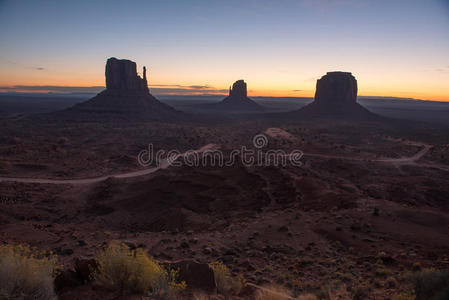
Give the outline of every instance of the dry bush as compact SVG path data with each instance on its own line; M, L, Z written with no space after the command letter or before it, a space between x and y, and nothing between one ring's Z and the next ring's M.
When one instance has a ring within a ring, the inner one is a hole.
M194 300L210 300L210 297L207 295L203 293L195 293L192 298Z
M0 247L0 299L3 300L9 299L38 300L56 299L54 291L54 279L56 272L57 261L55 256L50 253L36 251L26 246L19 245L15 246L11 245L4 245Z
M233 277L229 269L226 265L219 261L209 264L210 268L213 270L217 288L218 293L225 294L239 294L242 288L245 286L246 282L242 276Z
M313 294L306 294L298 296L298 298L296 299L301 300L318 300L317 296Z
M318 300L317 296L313 294L305 294L301 295L296 298L292 296L292 292L286 288L281 286L275 285L271 285L269 286L263 287L263 289L259 289L256 294L256 300Z
M93 278L96 284L112 290L117 290L123 293L129 293L150 294L154 296L169 298L175 297L180 291L184 290L186 286L185 282L176 283L177 272L173 270L166 271L157 261L150 257L141 249L131 250L127 245L117 242L112 242L98 255L98 269L93 274Z
M291 291L290 291L284 287L275 285L270 285L258 290L256 294L256 300L287 300L294 299L291 294Z
M393 300L415 300L415 294L411 292L404 292L393 296L392 299Z
M412 282L414 286L414 289L417 299L433 299L437 300L444 299L449 299L449 271L440 271L431 269L429 270L425 270L412 274L409 278Z

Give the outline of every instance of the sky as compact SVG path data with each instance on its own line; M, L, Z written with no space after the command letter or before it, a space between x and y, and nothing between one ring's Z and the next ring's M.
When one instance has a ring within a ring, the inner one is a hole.
M104 71L106 59L110 57L127 58L137 62L139 72L144 64L149 71L148 77L151 91L156 94L223 94L235 80L244 79L248 84L248 95L254 96L310 97L314 95L316 80L330 71L351 71L358 81L359 95L403 97L430 100L449 101L449 0L204 0L88 1L80 0L74 1L0 0L0 91L15 91L88 92L100 90L105 84Z

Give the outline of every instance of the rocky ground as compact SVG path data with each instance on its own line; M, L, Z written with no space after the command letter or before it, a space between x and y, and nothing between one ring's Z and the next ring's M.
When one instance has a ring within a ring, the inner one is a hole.
M279 124L245 121L238 124L169 125L158 123L119 126L92 124L76 124L59 127L43 124L34 127L23 119L3 126L0 167L2 177L65 178L81 178L120 173L141 168L134 156L151 141L160 149L195 149L212 142L228 155L232 149L243 146L251 147L253 135L264 132L270 142L265 149L300 150L304 152L301 166L248 166L238 162L230 166L170 167L145 176L123 179L113 178L90 184L49 184L0 181L0 241L4 243L24 243L57 253L63 269L74 269L77 260L94 258L99 250L112 240L124 241L133 247L141 247L161 262L188 261L203 263L222 261L237 275L242 275L254 286L282 285L298 294L308 292L318 293L324 289L343 289L353 296L360 288L366 288L371 299L383 299L410 288L402 277L415 270L428 268L449 269L449 179L446 163L448 136L444 131L421 134L419 130L407 130L398 126L367 123L354 124L343 122L333 124L291 123ZM68 291L67 299L105 297L88 285L81 285ZM415 155L428 146L420 157Z

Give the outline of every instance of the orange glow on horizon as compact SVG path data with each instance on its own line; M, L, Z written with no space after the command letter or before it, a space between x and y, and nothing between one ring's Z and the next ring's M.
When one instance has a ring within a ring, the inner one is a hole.
M253 97L314 97L316 80L327 72L319 70L314 73L307 71L289 73L284 75L268 70L257 70L251 73L247 73L243 70L237 72L226 68L221 71L201 70L201 73L195 73L188 69L173 67L169 65L150 67L148 74L150 91L154 94L165 95L199 95L204 94L227 95L229 87L235 80L244 79L248 85L248 96ZM370 70L370 72L353 72L358 82L359 87L358 96L410 98L424 100L449 102L449 86L447 82L449 73L415 73L402 76L398 73L390 74L384 74L379 70ZM87 68L80 66L73 66L66 68L53 68L41 71L24 72L19 68L0 69L0 92L14 91L19 92L45 93L49 92L58 93L58 91L45 89L45 86L81 88L97 87L95 91L90 90L86 93L95 93L105 86L104 73L104 63L100 61L94 63ZM142 69L139 64L138 70ZM24 85L24 89L19 87Z
M58 93L57 91L45 88L49 86L56 88L65 88L70 89L71 86L73 89L82 88L92 88L100 91L105 88L103 82L96 82L96 83L85 85L77 85L72 83L71 85L55 85L51 84L31 85L26 84L8 85L0 85L0 92L6 92L35 93L50 93L48 92ZM445 95L418 93L392 92L388 93L380 91L372 91L368 92L361 90L359 90L358 96L367 97L386 97L407 98L419 100L437 101L444 102L449 102L449 97ZM309 90L297 91L281 89L248 89L248 97L284 97L313 98L316 90ZM215 90L226 90L228 87L218 88L213 88L211 92L207 90L201 91L197 91L193 89L182 92L170 91L158 92L159 87L163 86L168 89L177 87L179 85L156 85L153 88L150 84L150 90L153 94L166 95L218 95L227 96L229 92L217 91ZM19 86L30 86L34 89L21 88ZM96 91L89 91L83 93L96 93ZM59 92L62 94L65 92Z

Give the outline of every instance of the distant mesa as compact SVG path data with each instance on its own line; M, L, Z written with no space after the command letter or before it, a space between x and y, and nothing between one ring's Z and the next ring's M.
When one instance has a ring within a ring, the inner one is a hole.
M216 112L239 113L247 113L260 111L264 111L265 108L249 98L247 95L247 83L243 80L237 80L229 89L229 94L226 98L221 101L217 103L208 104L204 104L198 105L198 108L211 110L215 110Z
M263 110L263 107L258 104L252 100L247 96L247 83L243 80L237 80L232 86L229 90L229 96L224 99L218 103L218 107L225 109L236 110L249 111L254 110L258 111Z
M106 82L106 89L87 101L78 104L70 108L54 113L48 115L52 118L63 119L71 119L79 121L114 121L118 120L131 121L153 120L168 121L176 120L183 116L183 114L166 104L162 103L150 94L146 74L146 67L143 67L143 79L137 73L137 67L135 62L125 59L119 59L112 57L107 60L105 72Z
M314 102L311 103L305 107L298 110L301 115L305 117L321 117L330 118L353 119L363 119L376 117L376 115L372 113L357 103L357 82L354 76L349 72L329 72L317 80L315 98Z

